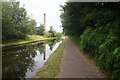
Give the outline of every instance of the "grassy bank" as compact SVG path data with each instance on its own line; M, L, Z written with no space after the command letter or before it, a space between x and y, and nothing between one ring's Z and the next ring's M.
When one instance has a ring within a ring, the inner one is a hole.
M33 42L46 40L51 39L55 39L53 38L47 38L42 36L36 35L28 35L28 38L24 40L19 40L21 39L15 40L10 40L3 42L0 46L5 47L17 45L20 45Z
M53 78L57 75L60 70L61 59L63 55L66 41L65 39L59 46L56 50L55 52L54 50L54 52L47 61L43 67L43 68L40 69L36 75L36 76L33 77L36 78Z

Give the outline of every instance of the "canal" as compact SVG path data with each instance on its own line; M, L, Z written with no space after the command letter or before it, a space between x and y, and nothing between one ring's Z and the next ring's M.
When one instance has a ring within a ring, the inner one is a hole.
M42 42L33 43L29 44L23 46L15 47L12 48L12 47L8 49L3 49L2 52L2 77L5 78L31 78L36 74L38 70L44 66L44 64L50 56L57 48L62 41L63 40L59 40L53 39L55 40L51 40Z

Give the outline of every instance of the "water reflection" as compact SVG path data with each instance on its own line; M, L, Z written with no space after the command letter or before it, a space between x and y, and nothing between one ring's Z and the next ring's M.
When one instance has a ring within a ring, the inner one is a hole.
M59 45L62 42L59 40L52 40L50 41L44 42L35 44L27 45L21 47L13 48L5 50L2 51L2 77L5 78L14 78L12 77L16 78L14 77L19 78L30 78L35 75L38 70L38 69L42 67L49 57L53 52Z
M53 48L58 41L59 43L61 39L55 39L51 41L49 41L51 42L47 44L51 47L50 48L51 52Z

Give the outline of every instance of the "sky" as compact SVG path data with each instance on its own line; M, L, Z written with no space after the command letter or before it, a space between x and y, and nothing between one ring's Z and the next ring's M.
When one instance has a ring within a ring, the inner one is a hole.
M26 9L28 16L29 16L34 19L36 20L37 24L36 28L37 27L40 26L38 25L45 23L43 22L44 14L45 12L46 14L46 30L48 31L51 25L52 27L53 25L54 30L56 30L58 32L62 32L62 27L59 27L62 25L60 19L60 15L61 13L60 8L61 10L60 6L61 4L64 5L66 0L18 0L16 1L20 1L20 6L23 6L23 4L25 9Z

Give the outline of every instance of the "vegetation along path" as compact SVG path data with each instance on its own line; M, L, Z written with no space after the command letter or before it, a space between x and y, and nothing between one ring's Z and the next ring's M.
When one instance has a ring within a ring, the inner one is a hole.
M75 47L74 43L70 40L68 40L67 43L63 57L61 65L61 68L60 73L55 77L60 78L106 78L106 75L104 73L100 72L100 71L95 64L93 60L90 60L79 51L80 50L76 48L78 47Z

